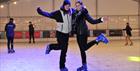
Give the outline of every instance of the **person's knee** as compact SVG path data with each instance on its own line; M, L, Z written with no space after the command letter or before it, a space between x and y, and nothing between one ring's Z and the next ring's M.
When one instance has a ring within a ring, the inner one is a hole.
M63 48L61 51L61 52L64 56L67 52L67 48Z
M80 53L85 55L86 54L84 50L79 51L82 52Z
M15 44L13 43L12 41L11 45Z
M68 43L62 43L64 44L60 44L60 45L63 49L67 49L68 45Z

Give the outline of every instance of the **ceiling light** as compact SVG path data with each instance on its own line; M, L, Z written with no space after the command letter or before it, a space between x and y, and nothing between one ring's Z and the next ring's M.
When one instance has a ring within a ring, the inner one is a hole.
M16 0L14 3L13 1L13 4L17 4Z
M0 8L4 8L4 5L0 5Z

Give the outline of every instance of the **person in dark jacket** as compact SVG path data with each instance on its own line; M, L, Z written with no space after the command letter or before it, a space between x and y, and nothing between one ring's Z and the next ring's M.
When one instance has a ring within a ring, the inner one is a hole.
M60 71L68 71L67 67L65 65L66 59L66 55L68 47L69 33L70 33L72 28L71 24L72 20L72 9L70 9L71 4L69 0L64 0L63 4L60 9L61 10L57 10L50 13L44 11L39 8L37 8L37 12L41 15L52 19L56 20L57 24L56 28L56 32L57 44L48 44L46 50L46 54L49 54L51 50L61 50L60 60L59 65Z
M6 24L5 28L7 40L8 53L14 53L15 52L14 47L14 30L16 26L13 22L15 20L12 18L10 18L8 23Z
M88 34L87 36L88 32L88 28L86 22L86 20L91 23L94 24L102 23L105 18L93 19L88 13L87 9L85 8L84 7L82 1L77 1L75 5L76 5L76 10L73 14L73 18L72 16L73 22L73 30L72 32L76 33L76 36L78 44L80 49L82 62L82 66L78 68L77 67L77 71L86 71L88 70L87 66L86 55L85 51L86 51L92 46L99 43L100 42L108 43L108 39L102 34L95 39L97 40L94 40L88 43L87 42Z
M134 45L133 44L132 40L130 38L132 35L131 30L132 32L132 29L129 24L130 23L126 23L126 25L125 29L122 29L126 31L126 41L125 45L128 45L129 40L130 42L130 46Z
M29 43L31 43L31 39L33 39L33 43L35 43L34 32L34 27L31 21L29 23L29 27L28 25L29 29Z

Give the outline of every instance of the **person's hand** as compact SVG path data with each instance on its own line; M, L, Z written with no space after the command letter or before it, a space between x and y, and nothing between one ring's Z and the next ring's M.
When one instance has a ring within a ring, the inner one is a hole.
M40 7L37 7L37 12L39 13L43 12L42 11Z
M107 17L103 17L100 19L104 22L106 22L110 19Z
M37 10L40 10L40 7L37 7Z

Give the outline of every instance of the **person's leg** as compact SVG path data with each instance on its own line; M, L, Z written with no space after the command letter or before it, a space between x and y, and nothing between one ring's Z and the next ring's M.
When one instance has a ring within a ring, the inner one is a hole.
M61 33L60 32L56 32L57 44L50 44L50 49L53 50L61 50L62 45L63 41L62 43L63 38L62 40L63 37Z
M11 37L11 43L10 41L11 45L11 49L15 48L12 46L14 46L13 41L14 41L14 37Z
M104 36L105 35L101 33L96 39L97 40L90 41L92 42L87 43L87 47L85 48L85 52L86 51L91 48L91 46L95 45L96 43L98 46L98 43L102 42L106 44L110 41ZM87 35L86 38L88 37Z
M34 32L32 33L33 43L35 43L35 41Z
M9 50L11 50L10 47L10 39L11 38L7 37L7 43L8 53L12 52Z
M31 43L31 39L32 35L31 37L31 32L29 32L29 43Z
M133 44L132 39L131 41L130 36L128 36L128 40L130 41L130 46L134 45Z
M87 66L86 55L85 48L87 48L87 36L85 35L77 35L77 40L80 50L82 62L82 66L78 68L77 67L77 71L82 70L87 70Z
M67 69L65 66L66 59L66 55L68 47L69 35L70 34L64 34L60 33L59 35L60 35L59 39L58 43L59 41L59 45L61 49L60 60L59 65L60 63L60 69Z
M10 41L11 45L11 52L14 53L15 52L14 47L14 37L11 37L11 43Z
M87 47L85 48L85 52L86 51L92 47L93 45L97 44L97 46L99 42L95 41L97 40L92 40L94 41L89 41L91 42L87 43Z
M125 39L125 46L129 45L128 44L128 36L126 36Z
M85 35L77 35L77 41L79 46L82 59L82 64L88 63L86 61L86 55L85 50L87 43L87 39Z
M59 68L60 66L60 70L67 70L66 66L65 68L66 56L68 46L69 34L64 34L60 32L56 31L58 32L56 32L57 44L48 44L46 50L46 54L49 54L51 50L61 50L60 59L59 66L60 64Z
M48 43L46 46L45 54L49 54L51 50L61 50L61 43L62 45L61 41L62 43L60 32L56 32L57 43L53 43L53 44Z

